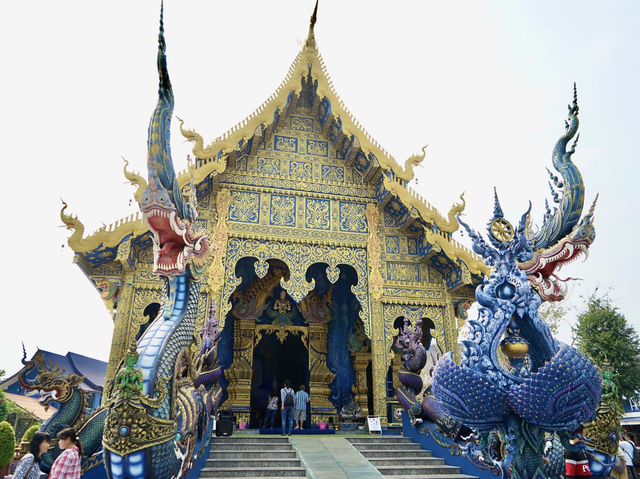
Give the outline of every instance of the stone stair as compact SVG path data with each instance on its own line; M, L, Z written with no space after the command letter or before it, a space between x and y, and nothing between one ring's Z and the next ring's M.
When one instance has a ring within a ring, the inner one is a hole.
M277 437L234 436L230 437L213 437L210 452L210 456L200 474L200 478L268 478L273 479L297 477L306 477L306 470L301 464L287 437Z
M411 439L398 436L372 436L370 437L360 437L348 438L349 442L385 477L396 479L471 479L475 477L460 473L459 467L446 465L444 459L433 457L431 451L423 450L419 444L413 443Z

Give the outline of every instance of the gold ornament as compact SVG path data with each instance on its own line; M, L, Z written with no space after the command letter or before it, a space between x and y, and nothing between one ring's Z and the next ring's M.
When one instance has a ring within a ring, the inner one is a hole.
M495 239L504 243L509 241L513 239L514 233L513 227L508 221L503 218L495 218L491 223L491 228L490 226L491 233Z

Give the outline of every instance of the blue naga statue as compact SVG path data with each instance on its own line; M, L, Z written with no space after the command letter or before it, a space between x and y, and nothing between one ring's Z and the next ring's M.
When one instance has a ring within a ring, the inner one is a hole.
M48 433L52 438L64 428L72 427L76 430L84 450L82 465L82 472L84 476L90 470L102 463L102 447L101 443L106 410L101 408L87 417L88 398L86 392L79 387L84 377L66 371L58 366L47 365L42 355L38 352L31 361L26 361L26 352L23 348L23 356L22 361L24 368L17 374L20 385L32 395L36 395L39 401L46 409L53 403L57 403L57 409L52 416L43 423L39 430ZM57 444L41 456L39 466L43 472L48 473L54 461L62 451ZM31 373L34 369L38 373L35 378L30 379Z
M516 229L505 219L496 194L494 214L488 225L489 244L467 225L461 221L473 242L473 248L492 269L491 275L476 290L476 298L480 306L477 320L468 320L468 336L463 342L460 365L456 365L450 353L439 361L434 374L433 392L441 406L450 417L474 429L477 434L476 442L468 445L486 454L486 448L495 447L496 439L500 442L502 453L498 460L505 478L511 470L511 478L543 479L545 432L558 432L565 436L593 418L600 398L601 383L598 371L592 363L575 349L554 340L537 311L542 299L528 282L526 274L517 265L533 257L532 241L525 234L528 211L523 216Z
M201 333L197 327L197 306L201 298L200 286L205 263L209 258L208 239L205 232L198 230L196 220L195 196L192 184L188 202L179 186L171 159L169 131L174 99L167 68L162 12L161 7L158 56L159 100L150 122L148 133L148 185L142 197L140 206L153 237L154 272L164 278L165 299L157 317L127 354L111 388L103 437L105 466L109 477L114 479L171 478L185 477L207 440L211 416L217 407L222 392L218 382L222 373L217 361L217 344L219 334L214 307L210 307L209 316Z

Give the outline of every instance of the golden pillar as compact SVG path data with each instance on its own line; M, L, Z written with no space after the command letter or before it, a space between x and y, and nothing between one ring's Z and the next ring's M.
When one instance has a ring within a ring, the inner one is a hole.
M370 315L369 336L371 340L372 375L373 403L373 414L379 416L383 424L387 424L386 390L387 354L385 343L384 320L382 311L383 281L381 274L381 242L378 234L380 213L376 204L368 204L365 211L369 230L367 247L369 268L370 267L368 280L370 305Z
M460 359L460 352L458 346L457 346L459 330L455 315L455 309L452 298L449 292L445 290L445 306L443 322L444 326L445 344L443 349L446 351L452 351L452 355L455 362L459 365Z
M225 377L229 380L227 405L235 414L238 421L249 422L251 393L251 387L253 368L253 347L255 331L255 322L252 318L248 320L236 320L234 327L234 340L233 361L231 365L225 372Z
M389 353L394 355L391 360L392 372L393 376L393 387L395 391L399 385L398 373L402 366L402 355L398 353Z
M385 346L382 310L382 306L380 301L373 301L371 309L371 316L372 320L371 329L371 350L372 372L373 406L374 409L373 414L379 416L382 424L387 424L387 393L386 388L387 366L387 352Z
M128 273L123 276L122 285L118 300L118 306L116 311L110 351L105 378L104 389L102 397L102 403L104 404L110 394L111 384L118 370L121 361L128 347L130 323L131 317L131 308L135 291L132 285L133 279L133 273Z
M364 416L369 415L368 406L368 398L367 391L368 393L367 380L367 368L371 360L371 353L367 352L357 352L354 357L355 381L354 387L355 399L356 402L361 409Z
M309 356L309 372L310 378L309 389L311 413L311 421L316 424L320 422L327 422L329 417L337 415L334 405L329 400L330 390L329 386L335 376L328 368L326 363L327 355L327 344L328 327L327 323L309 323L309 344L308 348Z

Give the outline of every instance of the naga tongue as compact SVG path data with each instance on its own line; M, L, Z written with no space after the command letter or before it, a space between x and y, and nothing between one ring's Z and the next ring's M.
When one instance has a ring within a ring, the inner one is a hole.
M165 243L162 247L159 254L163 257L168 257L175 260L183 247L177 243L169 241Z

